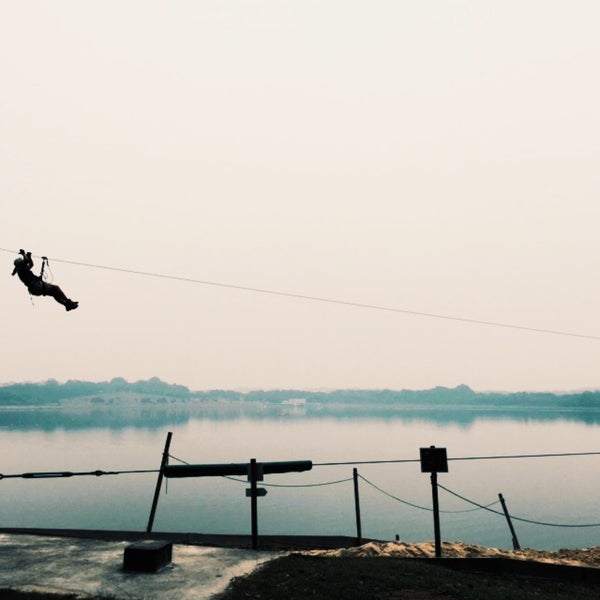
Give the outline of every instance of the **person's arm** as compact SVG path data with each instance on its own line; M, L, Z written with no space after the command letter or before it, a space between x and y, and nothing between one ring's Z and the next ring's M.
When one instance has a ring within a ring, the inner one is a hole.
M34 264L31 256L31 252L26 252L24 255L26 267L31 270L33 268Z

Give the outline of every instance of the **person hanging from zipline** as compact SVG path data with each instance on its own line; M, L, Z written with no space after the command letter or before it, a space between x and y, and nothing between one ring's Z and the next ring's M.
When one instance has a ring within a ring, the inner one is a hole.
M32 296L51 296L68 311L78 308L78 302L69 299L64 293L59 286L44 281L44 268L48 261L47 257L42 257L42 265L40 275L35 275L32 270L34 264L31 256L31 252L26 252L23 249L19 250L20 257L14 260L14 268L11 275L17 275Z

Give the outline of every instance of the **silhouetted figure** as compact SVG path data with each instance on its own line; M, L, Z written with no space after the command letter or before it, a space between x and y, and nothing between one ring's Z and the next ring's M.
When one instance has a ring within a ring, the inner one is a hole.
M78 307L78 302L70 300L58 286L49 283L43 280L42 276L35 275L31 270L34 264L31 256L31 252L26 252L22 249L18 252L21 256L15 260L12 275L16 274L19 278L26 286L30 294L34 296L51 296L68 311L72 310Z

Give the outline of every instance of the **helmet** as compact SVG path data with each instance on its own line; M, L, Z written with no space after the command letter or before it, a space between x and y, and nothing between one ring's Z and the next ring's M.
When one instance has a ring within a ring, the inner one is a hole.
M14 266L18 266L22 263L24 259L22 258L16 258L14 261Z

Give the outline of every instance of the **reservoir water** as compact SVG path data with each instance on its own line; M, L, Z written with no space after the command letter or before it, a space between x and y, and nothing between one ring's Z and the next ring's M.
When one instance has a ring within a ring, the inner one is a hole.
M313 460L311 472L264 476L267 495L258 500L258 534L289 534L356 535L353 468L357 468L363 537L385 540L423 541L434 539L430 476L420 472L419 448L432 445L448 448L449 472L439 474L439 483L459 496L440 488L441 532L443 541L459 541L511 549L511 536L497 496L501 492L512 516L536 522L513 521L521 547L548 549L600 545L600 526L575 527L600 524L600 455L529 458L496 458L500 456L600 452L600 417L548 414L539 418L487 414L468 419L442 420L420 414L380 418L356 417L308 417L293 409L266 417L211 413L209 417L177 411L138 421L112 414L108 422L91 413L83 417L51 410L0 410L0 474L56 471L122 471L158 469L168 431L173 432L170 464L246 463L253 457L259 461ZM0 479L0 527L84 528L145 530L157 477L156 473L128 474L39 479L7 478ZM205 533L244 534L250 533L250 502L244 493L249 484L242 478L165 479L153 530ZM481 509L461 498L486 506L500 514Z

